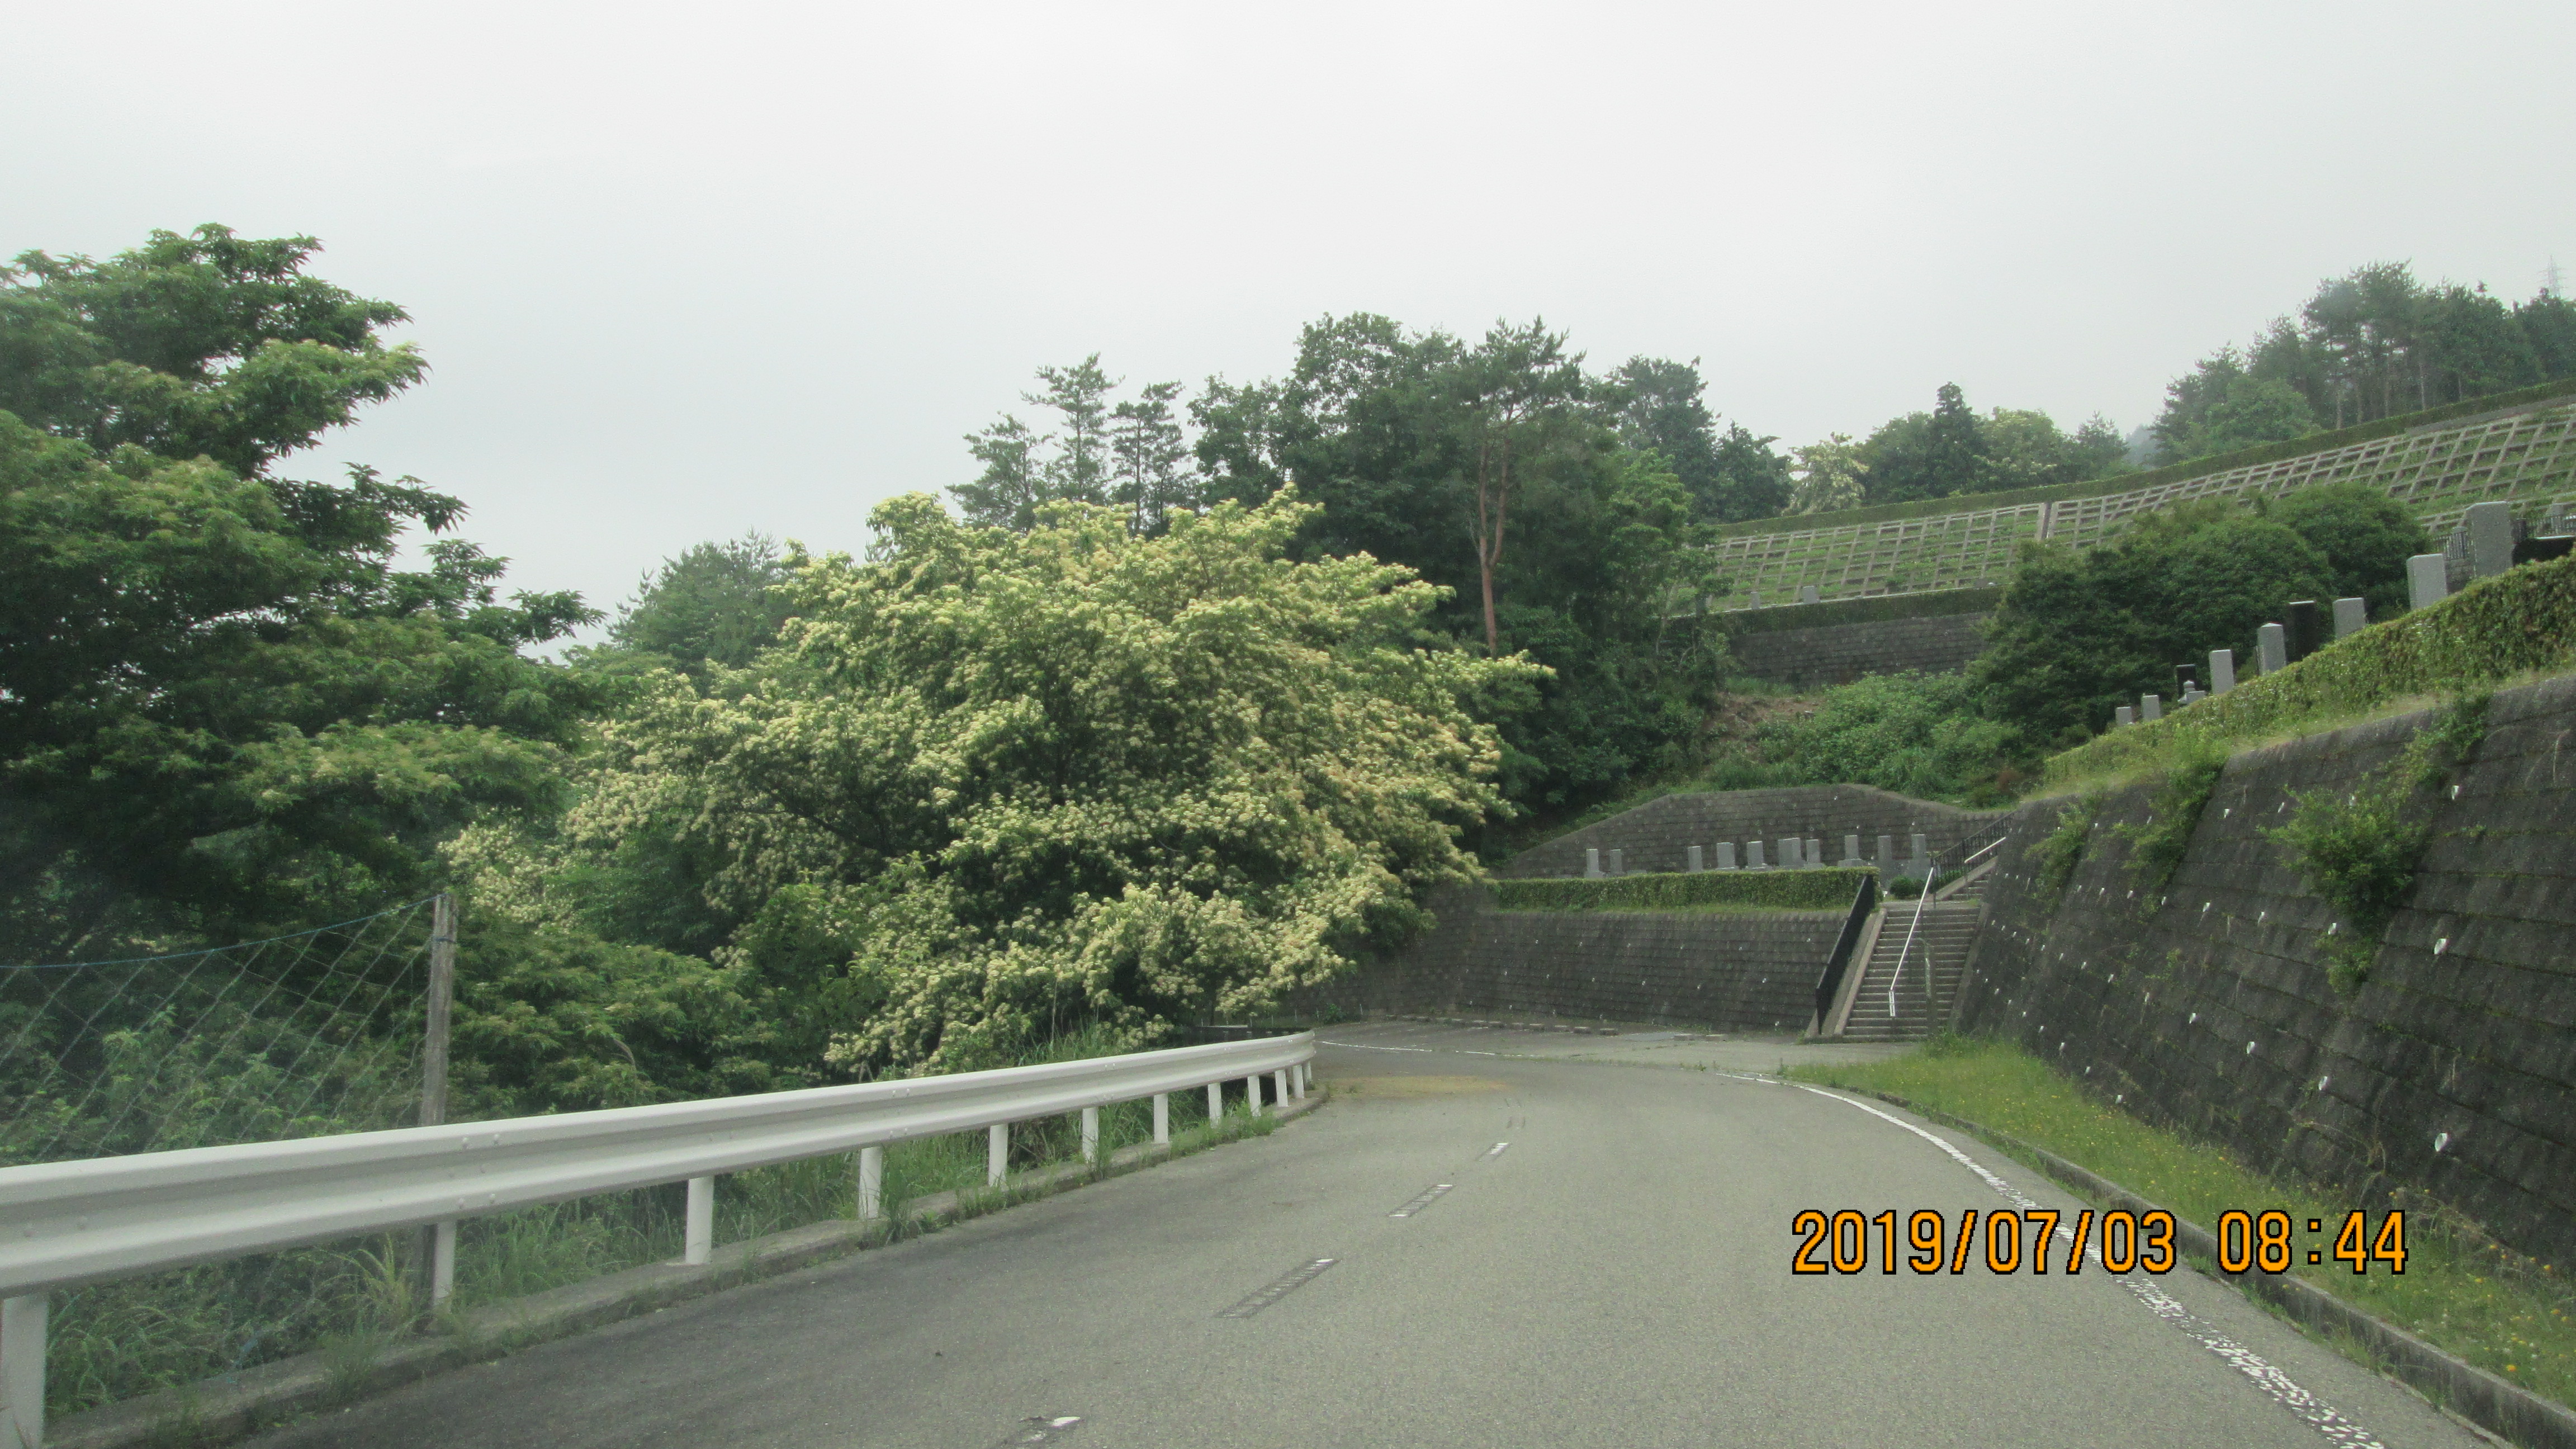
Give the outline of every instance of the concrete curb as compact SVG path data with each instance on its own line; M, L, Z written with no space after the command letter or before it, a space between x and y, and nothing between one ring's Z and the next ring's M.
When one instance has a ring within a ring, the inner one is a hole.
M2294 1275L2228 1274L2214 1267L2218 1243L2208 1230L2175 1215L2181 1250L2208 1263L2210 1275L2276 1307L2304 1326L2348 1337L2364 1346L2377 1366L2440 1406L2526 1449L2576 1449L2576 1413L2468 1363ZM2165 1209L2053 1153L1978 1123L1920 1105L1893 1094L1838 1087L1896 1105L1932 1121L1964 1131L2030 1163L2068 1187L2111 1206L2135 1212Z
M228 1444L296 1419L511 1352L888 1243L897 1237L896 1223L835 1220L717 1247L706 1265L650 1264L458 1314L454 1330L393 1342L356 1371L334 1367L326 1353L310 1353L67 1417L47 1427L46 1449L157 1449ZM1097 1171L1077 1161L1040 1169L1009 1182L997 1204L989 1191L935 1194L903 1205L902 1224L918 1232L932 1230L1170 1160L1170 1150L1149 1143L1118 1150ZM1329 1101L1329 1092L1316 1082L1305 1097L1268 1110L1282 1123L1305 1115Z

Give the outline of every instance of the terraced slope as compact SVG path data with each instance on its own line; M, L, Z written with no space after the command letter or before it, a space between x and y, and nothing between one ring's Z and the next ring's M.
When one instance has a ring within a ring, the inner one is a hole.
M2238 467L2183 465L2119 480L1961 500L1967 506L1909 505L1813 516L1790 526L1737 525L1713 546L1730 590L1706 601L1710 610L1731 611L1793 602L1810 585L1828 600L1923 593L2003 584L2014 552L2025 539L2051 539L2086 547L2105 541L2130 517L2192 498L2269 496L2320 483L2354 481L2380 488L2412 509L2437 539L2457 524L2470 504L2496 499L2526 503L2535 512L2576 501L2576 393L2561 383L2552 397L2528 398L2470 416L2425 415L2429 420L2397 431L2374 426L2319 436L2308 451L2287 451L2287 444L2254 451Z

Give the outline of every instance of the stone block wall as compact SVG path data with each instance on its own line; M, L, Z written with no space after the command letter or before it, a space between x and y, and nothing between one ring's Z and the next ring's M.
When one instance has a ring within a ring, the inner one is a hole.
M1579 912L1508 912L1494 909L1491 892L1478 887L1436 891L1427 902L1440 923L1408 947L1290 1004L1309 1013L1332 1007L1351 1013L1447 1014L1662 1024L1719 1030L1802 1030L1809 1021L1816 986L1844 924L1845 912L1711 913Z
M1734 633L1728 645L1740 671L1752 677L1806 687L1845 684L1864 676L1906 671L1943 672L1961 669L1983 652L1987 642L1979 627L1989 614L1961 614L1861 622L1814 628Z
M1781 837L1819 838L1829 865L1840 861L1845 834L1861 834L1863 855L1874 857L1877 835L1891 834L1896 854L1904 856L1911 832L1925 833L1929 850L1946 865L1953 864L1957 846L2001 820L2005 812L1975 811L1910 798L1866 786L1840 785L1667 795L1524 852L1494 869L1502 877L1569 877L1583 874L1586 848L1599 848L1606 864L1610 849L1621 849L1627 873L1678 872L1687 868L1687 846L1702 845L1706 864L1716 864L1715 844L1732 840L1739 848L1755 838L1766 842L1766 859Z
M2113 825L2146 817L2151 789L2135 786L2103 803L2084 859L2061 894L2043 892L2026 854L2067 806L2063 799L2024 806L1986 893L1987 915L1960 998L1961 1025L2010 1035L2106 1100L2223 1145L2252 1165L2343 1189L2356 1207L2384 1208L2393 1194L2422 1193L2460 1209L2506 1244L2558 1264L2576 1259L2576 725L2576 677L2501 692L2456 797L2429 803L2435 835L2409 901L2391 926L2366 982L2348 995L2330 985L2316 943L2335 919L2261 830L2287 820L2296 791L2346 789L2396 756L2425 716L2387 720L2251 752L2231 761L2168 887L2141 900Z

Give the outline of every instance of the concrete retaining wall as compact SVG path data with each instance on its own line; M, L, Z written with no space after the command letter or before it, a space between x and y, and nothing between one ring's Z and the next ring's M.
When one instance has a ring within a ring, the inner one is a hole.
M1815 988L1846 918L1843 911L1748 914L1609 912L1506 912L1495 909L1490 890L1460 887L1436 891L1427 902L1440 923L1404 950L1290 1004L1299 1011L1502 1015L1589 1021L1646 1022L1724 1030L1798 1030L1808 1024Z
M1802 686L1843 685L1864 676L1906 671L1945 672L1963 668L1983 652L1987 642L1979 628L1989 614L1963 614L1871 621L1825 627L1740 633L1730 636L1729 647L1741 671L1751 677Z
M1688 845L1702 845L1706 864L1715 865L1717 842L1772 842L1791 835L1821 839L1828 864L1840 861L1845 834L1861 834L1863 854L1874 858L1878 834L1892 834L1897 855L1904 855L1910 833L1925 833L1929 849L1948 866L1956 846L2001 818L2004 812L1974 811L1913 799L1866 786L1841 785L1667 795L1519 854L1493 871L1503 877L1581 876L1587 848L1622 850L1627 873L1684 871Z
M2460 1208L2505 1243L2558 1264L2576 1261L2576 768L2576 678L2501 693L2457 797L2433 805L2435 835L2410 901L2392 925L2367 982L2348 996L2329 985L2315 942L2334 919L2260 830L2288 819L2291 791L2347 787L2400 751L2422 716L2385 721L2247 753L2231 761L2172 881L2158 902L2133 901L2126 846L2107 827L2147 815L2147 787L2115 794L2101 810L2086 857L2061 895L2043 895L2024 857L2065 808L2062 800L2023 807L1986 897L1988 914L1960 1001L1963 1026L2007 1033L2091 1089L2143 1115L2221 1143L2253 1165L2345 1189L2356 1206L2383 1207L2392 1193L2422 1192Z

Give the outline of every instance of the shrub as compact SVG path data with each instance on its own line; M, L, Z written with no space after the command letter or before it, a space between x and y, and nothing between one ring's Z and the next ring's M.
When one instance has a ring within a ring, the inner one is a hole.
M2062 893L2085 852L2089 840L2092 823L2105 802L2105 793L2097 789L2066 805L2050 832L2030 848L2029 854L2045 893L2052 896Z
M2432 832L2429 820L2416 803L2422 794L2439 788L2453 766L2464 762L2483 739L2489 695L2479 694L2460 698L2421 728L2400 757L2340 794L2332 788L2292 794L2297 806L2287 823L2262 832L2285 847L2290 862L2311 891L2328 903L2339 917L2318 944L2334 987L2348 993L2365 981L2387 927L2411 891Z
M1804 783L1861 783L1919 798L1956 800L1975 805L2000 804L2010 796L2002 783L2022 756L2019 730L1981 715L1976 685L1965 675L1906 673L1871 676L1828 691L1812 715L1767 726L1760 734L1765 756L1789 764Z
M2224 769L2227 757L2223 749L2206 740L2188 739L2179 744L2151 802L2147 820L2114 828L2131 843L2130 870L2143 898L2161 892L2181 862L2198 821Z
M1643 874L1587 879L1552 878L1503 880L1496 883L1497 902L1503 910L1599 911L1608 910L1689 910L1722 905L1785 910L1847 910L1870 871L1820 867L1812 869Z

